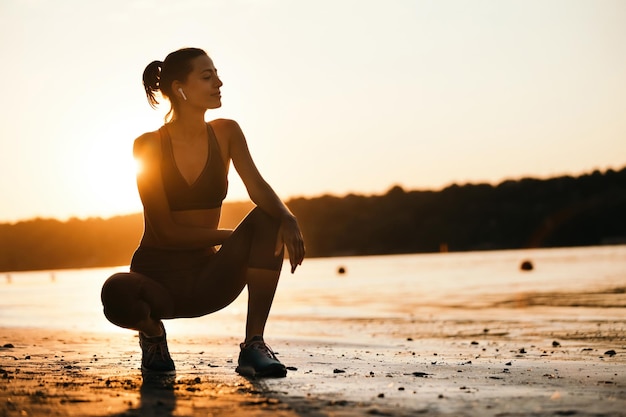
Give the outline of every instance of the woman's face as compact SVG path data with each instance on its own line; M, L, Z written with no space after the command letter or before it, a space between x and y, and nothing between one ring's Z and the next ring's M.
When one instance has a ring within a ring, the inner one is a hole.
M192 60L193 70L188 76L186 82L182 84L182 88L189 104L200 106L208 109L212 109L221 107L221 99L220 88L223 84L217 75L217 71L210 57L203 55Z

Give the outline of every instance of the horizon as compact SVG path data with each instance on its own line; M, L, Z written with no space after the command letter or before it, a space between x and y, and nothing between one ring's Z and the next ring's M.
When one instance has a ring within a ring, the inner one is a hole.
M302 199L309 200L326 197L344 198L353 195L365 197L374 197L383 196L390 192L393 188L400 187L405 193L416 192L441 192L448 188L456 186L462 187L466 186L487 185L495 188L504 183L509 181L518 182L527 179L531 179L541 181L547 181L562 178L572 178L576 179L584 176L588 176L598 172L602 175L606 175L609 171L620 172L626 169L626 164L620 168L609 168L602 170L596 169L576 174L563 174L544 177L532 176L524 176L516 178L505 178L495 182L480 182L450 183L438 188L408 188L404 187L399 184L393 184L388 187L384 191L371 193L347 192L342 194L332 193L325 193L314 195L306 195L294 196L284 199L287 204L292 200ZM140 215L144 214L142 210L132 212L118 213L108 216L101 216L97 215L81 217L77 216L70 216L61 218L57 217L39 217L24 218L8 221L0 220L0 225L12 225L24 222L43 220L57 221L64 223L75 220L81 221L94 220L108 220L118 217ZM228 199L224 201L224 206L240 204L254 204L248 199L235 200L233 199Z
M167 53L184 46L202 47L213 59L223 81L222 108L207 113L207 119L232 118L242 126L255 162L265 179L284 200L306 196L382 193L396 185L406 189L442 189L452 184L493 183L524 177L546 178L619 168L626 165L626 82L626 3L620 0L473 1L371 0L321 0L317 2L185 0L99 1L60 0L56 2L7 0L0 4L0 53L7 58L0 67L0 77L6 81L0 108L0 170L0 223L36 218L106 218L142 210L135 184L132 145L134 138L161 126L167 105L154 112L147 103L141 83L141 72L150 61L164 59ZM248 200L245 188L233 169L227 203ZM154 24L167 18L167 25Z

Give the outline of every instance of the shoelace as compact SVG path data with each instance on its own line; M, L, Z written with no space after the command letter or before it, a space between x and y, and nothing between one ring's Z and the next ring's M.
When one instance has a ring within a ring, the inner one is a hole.
M155 356L160 353L161 359L166 360L168 356L168 352L167 343L166 341L162 341L158 342L147 342L147 350L149 354Z
M249 343L245 345L245 348L248 348L256 350L261 351L269 358L273 359L277 359L271 347L264 342L265 341L254 341Z

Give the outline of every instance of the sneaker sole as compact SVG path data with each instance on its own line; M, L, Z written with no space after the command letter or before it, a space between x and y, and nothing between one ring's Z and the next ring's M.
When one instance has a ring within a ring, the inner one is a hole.
M162 370L158 370L147 368L142 365L141 368L142 373L152 374L171 375L177 374L175 369Z
M284 366L271 366L266 369L262 371L255 371L253 367L238 366L235 370L240 375L249 377L254 378L279 378L286 377L287 371Z

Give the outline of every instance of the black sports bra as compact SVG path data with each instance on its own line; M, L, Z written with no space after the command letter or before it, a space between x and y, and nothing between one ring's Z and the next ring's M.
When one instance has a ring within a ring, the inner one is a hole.
M162 126L159 130L161 138L162 157L161 164L162 179L170 210L175 211L202 209L209 209L221 207L223 200L227 194L228 182L225 165L222 159L219 147L213 129L207 124L209 147L209 154L205 165L201 173L194 183L189 185L178 169L174 158L171 140L166 127Z

